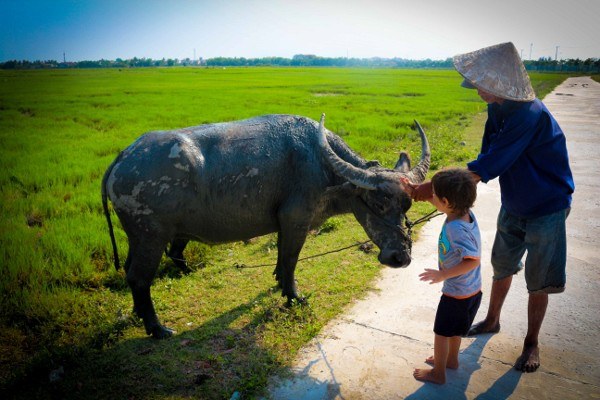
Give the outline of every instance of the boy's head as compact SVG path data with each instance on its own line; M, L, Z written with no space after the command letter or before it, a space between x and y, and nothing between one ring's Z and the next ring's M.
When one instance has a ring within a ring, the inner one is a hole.
M433 190L439 199L446 199L449 205L456 214L461 215L466 215L475 202L477 193L477 184L471 173L465 169L452 168L442 170L436 173L432 179Z

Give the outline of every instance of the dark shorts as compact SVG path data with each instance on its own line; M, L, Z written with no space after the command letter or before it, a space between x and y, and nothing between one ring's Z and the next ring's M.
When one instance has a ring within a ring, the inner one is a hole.
M563 210L549 215L535 218L522 218L511 215L502 207L498 216L496 235L492 251L491 261L494 271L494 280L500 280L515 274L523 268L522 259L526 251L525 268L525 278L529 293L559 293L564 291L566 280L566 231L565 222L570 209Z
M436 315L433 332L438 335L447 337L460 336L465 336L468 332L472 324L481 303L482 293L481 292L468 298L464 299L458 299L444 295L441 296Z

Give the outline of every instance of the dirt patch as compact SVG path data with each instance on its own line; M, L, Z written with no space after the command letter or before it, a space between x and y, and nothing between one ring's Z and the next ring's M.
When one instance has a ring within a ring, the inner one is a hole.
M343 96L346 94L344 93L326 92L317 92L312 94L314 95L312 96L319 97L328 97Z

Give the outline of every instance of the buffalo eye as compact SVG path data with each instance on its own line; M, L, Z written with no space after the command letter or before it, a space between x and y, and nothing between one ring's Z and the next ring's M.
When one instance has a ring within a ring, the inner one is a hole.
M387 211L389 208L390 203L390 199L387 197L385 197L381 200L383 201L379 201L375 202L375 205L378 210L378 211L382 212L382 213Z
M386 208L385 204L377 202L376 204L375 202L375 207L380 213L384 213L386 211L387 207Z

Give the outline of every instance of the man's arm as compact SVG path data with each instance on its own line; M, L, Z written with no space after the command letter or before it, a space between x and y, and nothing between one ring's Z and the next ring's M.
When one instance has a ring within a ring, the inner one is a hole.
M431 181L425 182L421 184L414 184L409 181L405 178L401 178L401 182L404 189L414 201L430 201L433 197L433 190ZM478 183L481 181L481 177L473 171L470 171L476 183Z

